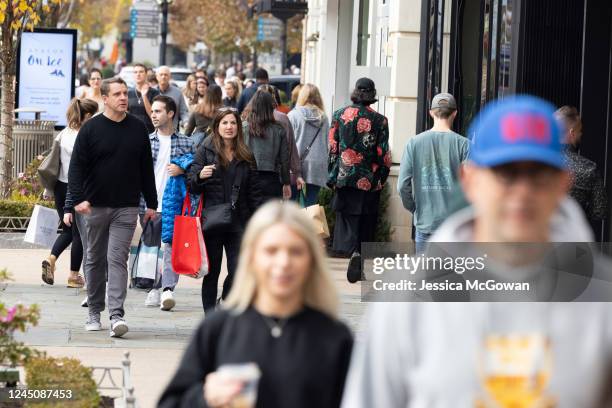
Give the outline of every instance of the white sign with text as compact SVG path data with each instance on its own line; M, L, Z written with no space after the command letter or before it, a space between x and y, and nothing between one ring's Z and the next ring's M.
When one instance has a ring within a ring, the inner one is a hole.
M73 67L74 63L73 34L69 32L24 32L21 37L18 83L18 96L17 107L22 108L33 108L42 110L41 119L56 121L56 126L66 126L66 111L69 105L74 89ZM34 119L34 113L19 113L19 119Z

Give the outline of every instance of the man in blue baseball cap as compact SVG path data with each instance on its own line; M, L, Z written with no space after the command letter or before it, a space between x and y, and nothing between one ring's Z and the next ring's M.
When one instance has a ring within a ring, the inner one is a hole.
M469 132L471 140L470 158L464 167L461 182L467 199L471 204L471 208L460 212L449 218L432 239L441 242L473 241L490 242L541 242L592 241L592 233L576 203L566 199L571 180L564 158L561 140L563 133L561 125L554 117L555 108L547 102L533 96L516 96L487 106L474 122ZM560 226L551 224L557 213L565 217Z
M436 296L404 302L375 302L369 308L359 342L355 344L341 408L432 406L443 408L499 406L526 406L523 391L514 386L521 381L533 381L541 372L554 379L524 388L536 392L537 400L531 406L566 406L591 408L612 406L612 395L608 392L612 379L610 348L612 341L612 322L609 304L612 294L609 262L597 257L591 265L594 279L587 280L588 287L582 294L584 302L533 301L487 302L472 293L472 302L455 302ZM471 130L470 160L464 166L462 185L471 206L450 216L431 237L427 254L433 249L470 248L469 242L479 241L471 248L486 248L495 251L496 259L487 258L487 271L503 281L515 278L539 282L537 274L547 272L523 259L508 265L507 260L516 261L517 248L546 247L548 242L583 242L592 240L592 234L580 207L566 195L571 180L564 165L561 143L561 129L553 117L554 109L549 103L533 97L518 96L488 106L477 118ZM554 290L564 289L560 275L552 275L559 278L549 286ZM577 273L564 275L577 278L569 281L575 287L580 281ZM529 241L529 246L514 244Z

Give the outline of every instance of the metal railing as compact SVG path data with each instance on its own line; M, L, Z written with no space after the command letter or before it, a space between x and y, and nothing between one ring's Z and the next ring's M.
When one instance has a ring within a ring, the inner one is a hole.
M137 408L137 403L134 394L134 388L131 382L131 368L130 353L126 351L122 363L122 367L108 367L96 366L92 367L94 378L96 382L98 390L103 391L115 391L115 394L110 396L116 399L115 403L115 407L122 408ZM121 376L121 385L118 385L113 377L113 373Z
M0 232L25 232L29 224L30 217L18 217L0 216Z
M14 143L13 158L13 177L17 177L19 173L24 172L28 164L35 158L52 147L53 142L55 121L41 120L28 120L16 119L14 123L13 134Z

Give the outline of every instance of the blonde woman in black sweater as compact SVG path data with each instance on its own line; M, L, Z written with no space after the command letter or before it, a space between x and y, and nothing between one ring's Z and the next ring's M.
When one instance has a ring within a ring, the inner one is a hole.
M256 408L339 408L352 346L352 337L348 328L337 319L337 294L327 266L322 244L311 221L292 203L270 202L257 211L248 226L244 236L238 269L233 289L221 310L206 318L197 330L174 377L162 396L158 406L162 408L181 407L227 407L237 400L245 384L220 374L219 369L226 364L255 363L261 372L258 389Z

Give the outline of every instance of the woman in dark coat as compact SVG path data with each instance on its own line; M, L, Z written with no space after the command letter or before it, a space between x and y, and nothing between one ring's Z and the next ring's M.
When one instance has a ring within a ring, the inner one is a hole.
M285 129L277 122L274 116L274 99L270 94L262 90L258 90L252 98L243 114L245 121L245 142L254 155L265 201L273 199L287 199L291 197L289 148Z
M213 310L217 301L217 289L224 247L227 257L228 274L223 286L222 298L226 297L230 289L237 264L241 238L249 218L260 204L262 199L254 159L244 142L240 117L236 110L222 109L216 114L212 124L213 133L204 140L198 149L193 163L188 174L189 188L192 193L203 194L203 216L202 223L209 260L210 268L202 283L202 300L205 311ZM229 219L222 217L227 213L231 214ZM220 211L229 207L233 208L226 212Z

